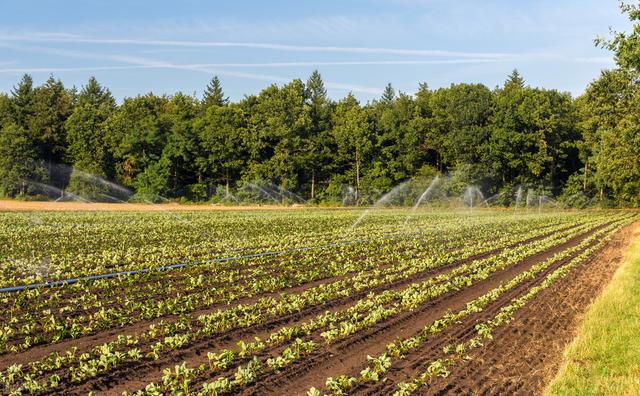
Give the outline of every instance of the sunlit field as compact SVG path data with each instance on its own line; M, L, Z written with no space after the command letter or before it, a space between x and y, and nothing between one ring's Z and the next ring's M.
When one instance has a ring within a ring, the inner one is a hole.
M499 375L483 369L485 359L508 359L509 351L491 344L513 339L510 326L523 320L533 323L546 315L532 309L538 302L553 306L545 317L561 324L571 320L556 303L567 280L582 287L582 292L596 293L597 289L579 279L582 274L597 270L604 278L612 271L600 271L598 256L622 236L638 215L625 211L467 210L356 208L234 211L54 212L0 212L0 283L1 293L0 383L3 394L84 394L91 392L154 394L209 394L242 393L319 394L326 393L381 394L443 391L465 383L479 389L501 386L504 392L518 391Z

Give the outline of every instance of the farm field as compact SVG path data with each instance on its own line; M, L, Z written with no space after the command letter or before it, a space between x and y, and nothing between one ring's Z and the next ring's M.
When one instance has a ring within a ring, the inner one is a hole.
M455 211L376 209L363 216L363 209L303 209L299 210L95 212L36 211L0 213L0 394L200 394L272 394L289 395L351 394L540 393L559 366L563 348L571 341L576 320L613 275L639 216L633 211L565 211L463 210Z

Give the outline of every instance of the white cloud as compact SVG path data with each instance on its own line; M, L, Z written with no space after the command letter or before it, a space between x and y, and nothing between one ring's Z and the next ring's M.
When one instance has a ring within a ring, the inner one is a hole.
M25 34L0 34L0 41L11 42L45 42L91 44L125 45L148 46L181 47L210 48L245 48L295 52L321 52L369 54L403 55L407 56L450 57L499 58L509 57L511 54L484 52L472 52L426 49L387 48L381 47L318 46L309 46L274 43L242 42L212 41L177 40L160 40L129 38L100 38L61 33L27 33Z
M82 51L7 44L0 43L0 47L10 48L21 51L44 53L51 55L75 58L113 61L128 64L130 69L137 68L149 68L183 70L200 72L210 74L263 81L272 82L287 82L292 81L293 77L239 72L226 70L206 64L181 64L161 60L125 55L99 54ZM340 83L328 81L324 83L329 88L371 94L379 94L383 92L381 88L352 84ZM13 73L18 72L34 72L44 70L43 68L12 68L10 69L0 69L0 72L4 71ZM94 70L107 70L114 69L114 66L99 66ZM58 71L74 71L75 68L58 68ZM53 68L48 70L50 72L57 71ZM81 69L90 70L90 68L77 68Z
M406 60L338 61L297 62L239 63L223 63L206 65L210 67L284 67L307 66L392 65L460 64L467 63L508 62L527 60L551 60L567 62L605 64L613 64L613 58L598 56L594 57L574 56L553 52L524 52L516 53L472 52L445 50L372 47L324 46L309 46L274 43L207 41L179 40L155 40L131 38L102 38L83 36L66 33L45 33L4 34L0 33L0 46L8 47L21 48L11 44L18 42L94 44L155 47L164 48L147 50L147 53L153 53L170 52L177 49L238 48L260 49L289 52L375 54L405 56L412 56L438 58L455 58L439 60ZM62 55L64 50L70 56L74 56L74 50L66 50L56 49L55 51ZM123 56L122 61L135 60L128 56ZM47 51L47 48L38 47L38 51ZM112 56L111 60L119 60Z

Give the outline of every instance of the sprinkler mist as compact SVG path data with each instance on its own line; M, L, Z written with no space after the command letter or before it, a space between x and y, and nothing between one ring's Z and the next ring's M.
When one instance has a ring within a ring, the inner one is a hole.
M275 204L282 204L288 201L298 204L305 204L307 201L297 194L293 193L293 192L282 187L269 182L256 181L258 182L248 183L243 186L243 189L251 191L258 194L260 200L264 200L271 201ZM237 198L235 202L238 202Z
M343 205L355 205L356 201L357 201L356 192L355 188L351 186L346 186L343 190L343 191L341 199Z
M288 199L294 202L304 204L308 202L299 195L281 186L275 185L274 183L268 182L267 185L270 190L281 196L282 201Z
M263 199L272 200L272 201L277 204L281 201L280 200L277 196L270 192L266 189L256 184L252 183L247 183L244 188L247 188L257 192L261 197Z
M406 181L401 183L385 194L377 201L375 203L372 207L365 210L352 225L349 230L355 229L370 213L386 203L405 189L409 185L410 181Z
M39 192L50 197L52 195L58 198L54 199L57 202L69 200L74 201L78 201L88 203L93 202L73 193L66 191L62 190L59 188L43 183L30 180L26 180L25 182L35 188Z
M406 226L409 221L414 215L417 210L422 203L428 201L438 183L440 179L438 175L432 179L429 185L420 196L416 202L408 216L406 217L404 225Z
M479 204L485 203L485 198L481 191L480 191L478 187L474 186L467 186L463 194L462 199L465 205L469 207L469 209L473 209Z
M528 210L532 205L533 201L535 197L535 192L532 191L534 190L528 189L527 192L525 200L526 201L525 205L525 209Z
M490 202L492 202L496 200L504 194L502 193L497 193L481 202L481 205L485 205L485 206L489 207Z
M519 186L516 192L516 196L515 203L514 211L517 212L518 210L523 197L523 191L522 186Z

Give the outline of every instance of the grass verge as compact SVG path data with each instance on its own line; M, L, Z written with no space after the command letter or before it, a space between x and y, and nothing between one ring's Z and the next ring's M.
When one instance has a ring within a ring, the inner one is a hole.
M599 298L592 304L578 330L578 334L565 351L562 365L558 373L545 390L545 395L640 395L640 227L635 227L633 240L620 267Z

